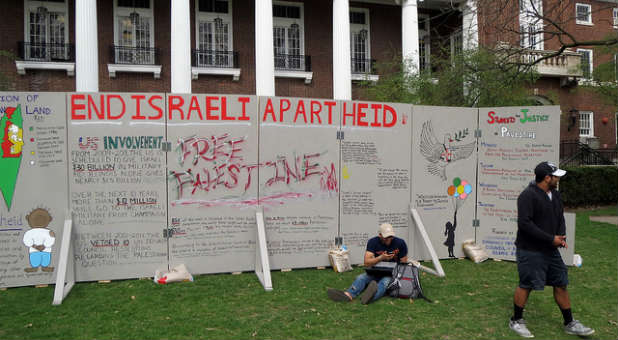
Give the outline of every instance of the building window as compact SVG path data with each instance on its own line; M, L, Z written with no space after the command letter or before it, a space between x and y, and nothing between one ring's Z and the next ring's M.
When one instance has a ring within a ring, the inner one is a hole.
M428 15L418 15L419 37L419 71L431 71L430 57L431 53L430 46L430 19Z
M52 1L25 1L25 42L21 48L20 53L24 60L41 61L67 61L72 59L72 53L69 45L68 32L68 14L67 3L63 0L56 0Z
M461 29L453 33L450 37L450 44L451 62L455 64L455 58L462 55L463 51L463 33Z
M232 20L232 2L225 0L200 0L197 2L196 15L196 42L197 50L195 53L195 62L197 67L208 67L227 68L234 67L233 47Z
M591 79L592 77L593 63L593 51L590 49L577 49L577 53L578 52L582 54L581 59L581 65L583 73L583 77L586 79Z
M115 4L114 13L115 32L114 33L114 55L115 63L120 64L129 64L152 65L156 63L155 57L154 40L154 30L153 9L152 0L116 0Z
M613 8L613 28L614 28L618 29L618 8Z
M543 14L542 1L540 0L520 0L520 13L519 17L520 29L520 46L523 48L535 50L543 50L543 38L542 33L543 27L543 23L541 18Z
M275 2L273 5L273 29L275 69L284 70L288 70L305 71L304 41L304 25L303 6L301 3L281 2L282 3Z
M579 133L580 137L593 137L594 135L593 116L593 112L589 111L580 111L579 116Z
M592 5L586 4L576 3L576 24L592 25L591 6Z
M372 67L370 51L370 37L369 14L369 9L350 9L350 27L351 61L352 73L372 73Z

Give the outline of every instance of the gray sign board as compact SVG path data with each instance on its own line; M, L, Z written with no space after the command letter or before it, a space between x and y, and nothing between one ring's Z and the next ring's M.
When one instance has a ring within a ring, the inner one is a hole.
M339 170L339 142L336 137L339 126L339 111L338 102L332 100L273 97L260 97L259 114L260 123L259 180L260 186L259 191L260 203L264 208L267 243L272 269L318 266L328 265L328 250L338 233Z
M74 241L76 265L76 277L78 281L119 279L152 276L157 268L167 265L167 240L162 236L166 223L166 174L165 153L160 149L165 139L165 95L156 93L67 93L69 169L70 204L74 219Z
M558 106L534 106L532 107L504 107L479 109L479 127L482 133L479 143L477 214L480 224L477 234L477 242L485 247L490 257L509 260L515 260L515 249L514 242L517 231L517 197L534 179L534 167L542 161L549 161L558 164L559 154L560 110Z
M8 92L0 93L0 170L2 177L0 185L2 199L0 203L0 287L7 287L54 283L56 274L63 228L67 207L66 150L66 101L63 93L40 92Z
M412 160L412 194L410 200L414 208L416 208L438 257L443 258L463 257L462 242L475 237L473 223L475 216L477 145L476 133L478 109L464 108L425 106L413 106ZM410 230L411 246L415 258L425 260L431 257L417 229Z
M341 142L341 193L340 208L343 243L351 250L350 256L352 263L363 263L367 240L378 235L378 226L383 223L389 223L393 225L397 237L408 241L409 227L410 171L411 105L404 104L345 101L341 103L341 114L343 138Z
M183 263L193 273L234 272L252 270L255 265L256 226L255 209L258 202L258 139L257 96L247 96L194 94L190 95L167 95L168 106L167 139L172 145L167 157L168 171L168 225L171 236L169 243L170 267Z

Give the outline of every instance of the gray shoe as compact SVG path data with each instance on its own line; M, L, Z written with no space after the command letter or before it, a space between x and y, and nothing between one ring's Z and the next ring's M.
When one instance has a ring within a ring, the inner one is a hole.
M522 319L514 320L509 320L509 328L513 330L515 332L522 337L529 338L533 338L534 336L528 329L526 325L525 321L522 317Z
M568 324L564 326L564 329L567 334L569 334L581 336L587 336L591 335L596 332L592 329L583 325L579 320L573 320Z
M368 285L365 290L361 296L361 303L365 305L369 303L371 301L377 290L377 282L372 280Z

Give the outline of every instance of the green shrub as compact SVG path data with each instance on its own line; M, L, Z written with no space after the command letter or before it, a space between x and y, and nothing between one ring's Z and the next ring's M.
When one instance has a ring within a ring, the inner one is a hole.
M560 190L565 205L569 207L606 205L618 203L618 168L615 166L596 166L592 167L571 167L565 168L567 175L560 180Z

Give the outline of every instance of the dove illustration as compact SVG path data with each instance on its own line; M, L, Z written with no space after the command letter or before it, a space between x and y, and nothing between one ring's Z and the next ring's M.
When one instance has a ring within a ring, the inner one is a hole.
M444 136L443 142L439 142L433 131L431 120L423 123L421 135L420 150L422 154L429 162L427 169L430 174L440 177L443 181L447 181L446 172L446 166L455 161L468 158L475 149L476 141L467 144L459 145L453 145L451 135L447 133Z

